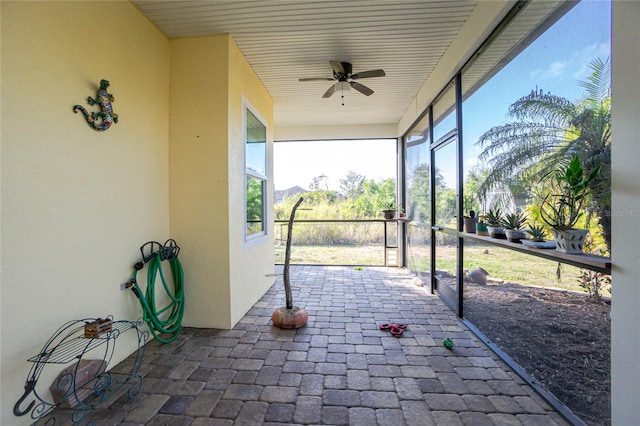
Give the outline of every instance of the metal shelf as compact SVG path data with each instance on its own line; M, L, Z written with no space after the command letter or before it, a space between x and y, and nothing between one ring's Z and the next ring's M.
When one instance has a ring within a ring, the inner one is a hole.
M115 321L113 325L112 331L95 338L86 338L83 333L84 325L71 331L76 335L69 335L66 339L56 346L50 349L46 349L42 352L26 360L31 362L67 364L82 357L86 353L106 343L111 339L116 339L120 333L136 327L135 323L127 321Z
M70 416L73 424L81 424L85 417L97 405L119 394L121 389L128 387L127 395L132 399L142 387L142 376L138 373L144 353L144 346L148 338L148 331L141 331L142 319L136 321L114 321L110 315L107 320L111 321L110 327L94 337L85 337L85 326L90 326L97 321L106 321L99 318L88 318L70 321L59 328L49 339L38 354L30 357L27 361L32 363L24 388L24 393L14 406L13 410L14 416L30 415L35 424L57 424L56 416ZM106 371L114 353L116 341L121 334L131 330L134 331L138 347L130 370L114 373ZM70 364L59 375L47 390L38 389L38 380L43 370L50 364ZM101 360L92 359L91 361L101 361L101 367L96 370L82 370L81 363L84 357L90 355L94 357L99 356ZM44 397L50 393L52 397Z

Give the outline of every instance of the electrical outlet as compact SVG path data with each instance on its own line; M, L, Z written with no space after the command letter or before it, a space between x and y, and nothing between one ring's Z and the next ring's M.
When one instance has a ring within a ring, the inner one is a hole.
M127 290L127 286L128 282L125 282L120 284L120 291L124 291Z

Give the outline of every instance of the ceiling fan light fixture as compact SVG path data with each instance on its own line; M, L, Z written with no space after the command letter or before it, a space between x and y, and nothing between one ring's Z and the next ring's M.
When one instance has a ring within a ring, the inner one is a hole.
M350 93L351 89L351 86L349 82L345 81L342 81L337 83L337 91L341 92L342 94L346 94Z

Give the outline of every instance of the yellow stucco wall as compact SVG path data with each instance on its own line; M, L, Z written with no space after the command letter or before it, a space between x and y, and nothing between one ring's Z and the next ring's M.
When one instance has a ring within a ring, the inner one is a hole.
M170 211L172 235L178 240L184 249L183 266L189 283L184 290L187 302L184 323L189 326L231 328L229 300L229 238L228 163L227 159L228 153L228 35L209 37L198 37L173 40L171 47L171 67L172 83L171 87L170 166Z
M149 240L164 240L169 237L168 141L169 131L169 41L128 2L1 2L2 126L1 130L2 242L0 338L1 342L1 425L29 424L29 417L13 417L12 406L22 394L30 365L25 359L35 354L58 327L69 320L113 314L118 319L137 319L141 314L140 307L130 291L121 292L118 285L128 279L139 256L138 246ZM106 132L98 132L90 128L80 115L72 112L72 105L80 104L95 112L98 108L87 105L87 96L95 96L100 79L111 80L110 92L115 96L114 109L121 120ZM134 343L124 339L116 345L115 363L134 350ZM48 388L61 365L44 370L40 384Z
M92 2L1 2L2 35L2 172L1 369L1 424L28 424L28 417L15 418L11 407L20 397L30 365L25 359L36 353L59 325L74 319L111 315L118 319L137 319L142 312L131 292L120 292L120 284L128 279L139 256L138 246L147 241L175 238L182 248L181 257L185 269L187 302L185 326L231 328L273 282L273 241L271 212L267 221L268 236L249 246L244 243L244 154L243 107L248 101L266 121L269 134L269 176L272 180L273 105L271 98L231 38L226 35L169 41L128 2L101 2L99 11ZM95 95L100 78L109 79L119 122L103 133L93 130L71 109L75 103L97 111L86 103L86 97ZM113 365L136 349L133 340L118 342ZM47 388L62 367L44 370L40 383ZM86 23L99 21L101 16L109 17L98 31ZM269 212L273 201L269 195Z
M171 195L170 200L171 233L191 255L183 259L185 274L189 276L189 284L186 288L187 308L183 324L196 327L231 328L272 283L274 279L264 276L273 272L274 257L273 251L272 218L268 236L249 248L244 245L244 154L243 99L248 100L266 120L269 133L269 152L271 152L273 101L229 35L173 39L171 49L171 85L170 175Z
M230 262L231 320L232 324L237 323L247 311L268 289L274 283L274 278L266 275L273 274L275 259L274 255L273 196L274 192L273 179L273 101L233 40L229 38L229 172L229 228L231 235L229 244ZM245 172L244 151L245 151L243 114L246 107L251 107L260 116L267 128L267 173L268 177L267 200L266 236L245 244L244 237L244 204Z

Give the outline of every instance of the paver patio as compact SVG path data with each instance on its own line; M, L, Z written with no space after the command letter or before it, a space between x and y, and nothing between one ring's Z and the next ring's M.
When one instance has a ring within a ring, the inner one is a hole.
M309 314L308 326L295 330L280 330L271 325L271 313L284 304L284 291L281 279L262 297L232 330L184 328L177 341L163 345L153 340L147 344L141 373L145 377L139 395L131 400L124 396L108 407L96 410L89 416L96 424L200 425L318 424L381 425L560 425L568 424L526 384L474 336L439 299L411 282L412 276L405 270L394 268L372 268L291 266L291 277L295 304L306 308ZM409 324L402 337L396 338L377 326L387 322ZM442 339L451 337L456 344L451 352L442 346ZM130 360L126 360L114 369L125 369Z

